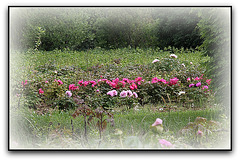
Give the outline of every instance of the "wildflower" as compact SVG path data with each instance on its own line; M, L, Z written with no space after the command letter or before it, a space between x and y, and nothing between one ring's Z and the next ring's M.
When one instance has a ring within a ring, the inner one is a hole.
M155 63L159 61L158 59L155 59L151 62L154 63Z
M200 87L201 86L201 82L198 82L196 85L196 87Z
M90 81L88 82L92 83L92 87L94 87L97 83L94 81Z
M168 57L174 58L178 58L177 57L175 54L172 54Z
M100 92L99 88L98 90L97 88L96 92Z
M154 126L161 125L162 124L162 120L159 118L155 119L157 120L151 125Z
M184 67L185 67L185 64L184 63L180 64Z
M203 132L199 130L197 132L198 137L199 136L203 136Z
M187 81L190 81L192 79L188 78L187 77Z
M202 90L203 89L208 89L208 86L203 86Z
M73 96L72 95L71 91L66 91L66 95L69 97Z
M44 92L41 87L39 90L39 94L43 94Z
M45 81L45 83L50 83L47 81Z
M180 91L178 94L178 95L185 94L185 91Z
M195 84L190 84L189 87L192 88L190 87L195 86Z
M133 96L136 98L138 98L138 96L136 92L133 92Z
M162 147L172 147L172 144L168 141L167 141L164 139L160 139L159 142L160 143Z
M56 81L58 82L58 85L60 85L64 83L60 80Z
M194 63L190 62L191 65Z
M126 91L128 96L131 97L133 94L131 90L128 90Z
M127 92L123 90L120 94L120 97L126 97L127 96Z

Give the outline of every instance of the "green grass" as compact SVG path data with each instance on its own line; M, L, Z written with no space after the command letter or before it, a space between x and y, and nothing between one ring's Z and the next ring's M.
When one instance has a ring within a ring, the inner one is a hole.
M103 134L103 140L99 146L99 132L95 125L96 121L91 122L91 124L87 126L88 138L88 145L84 140L83 135L84 131L83 124L83 117L78 117L74 119L71 115L75 112L71 110L65 112L56 110L50 113L42 115L37 114L34 110L24 109L20 110L16 116L10 119L16 124L11 126L16 128L11 130L16 140L23 140L19 144L24 147L35 148L47 148L51 147L50 144L54 142L53 147L66 148L127 148L133 144L127 143L121 147L120 144L119 136L114 135L116 129L120 129L123 133L120 138L126 142L129 138L134 139L141 140L141 147L139 144L136 148L158 148L157 139L165 138L172 142L177 144L179 136L178 135L178 131L188 124L189 122L193 122L197 117L203 117L209 120L222 121L222 111L218 108L214 108L202 110L195 110L172 112L171 113L165 112L154 112L148 108L137 110L130 110L119 112L113 112L115 125L113 126L108 125L106 130ZM150 127L157 118L162 118L164 131L161 135L152 135ZM65 145L61 145L61 141L68 141ZM72 132L74 132L74 136L73 138Z
M50 62L54 62L57 66L61 67L66 66L78 66L85 69L94 65L99 64L106 64L113 63L113 59L122 59L121 62L122 66L126 66L130 64L148 64L158 57L160 59L170 55L170 51L155 50L151 49L147 50L139 49L133 49L123 48L125 49L108 50L100 49L96 49L85 51L62 51L58 50L54 51L39 51L34 54L26 53L28 54L21 53L17 53L13 52L10 57L10 61L16 65L15 60L21 60L22 65L26 68L36 67L40 65L44 65L46 63ZM197 51L193 52L184 52L180 53L180 52L175 53L180 61L185 61L187 60L192 62L195 64L200 64L205 62L209 60L209 57L203 57L201 51Z

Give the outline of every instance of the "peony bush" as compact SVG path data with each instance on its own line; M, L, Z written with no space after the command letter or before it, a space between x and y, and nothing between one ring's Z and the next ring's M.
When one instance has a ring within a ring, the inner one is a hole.
M54 72L43 76L40 81L34 80L26 80L21 83L22 88L26 91L32 91L30 92L25 92L36 96L35 108L46 107L65 109L75 108L82 104L85 104L94 109L101 107L105 109L110 109L115 107L126 106L129 108L133 108L135 104L139 104L143 105L148 103L155 104L164 104L170 102L180 102L186 104L190 102L199 102L207 100L211 92L210 89L211 79L204 77L203 71L202 71L191 63L185 62L183 63L179 61L177 55L171 54L169 57L160 59L155 59L146 66L135 65L140 68L131 67L131 65L128 70L124 68L115 67L110 65L111 69L101 66L102 69L97 69L93 68L87 72L82 72L76 71L76 75L70 72L71 76L62 75L58 76L58 72L54 67ZM77 77L81 77L86 79L77 79ZM114 68L115 72L110 71Z

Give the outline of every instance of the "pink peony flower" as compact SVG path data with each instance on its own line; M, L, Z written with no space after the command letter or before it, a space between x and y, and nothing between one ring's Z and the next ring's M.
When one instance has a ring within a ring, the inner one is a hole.
M66 93L67 97L71 97L72 95L71 91L66 91Z
M56 81L58 82L58 85L60 85L64 83L60 80Z
M111 81L117 85L119 81L119 78L117 78Z
M158 59L155 59L151 62L154 63L155 63L159 61Z
M130 97L134 95L133 94L131 90L128 90L126 91L128 96Z
M193 80L201 80L199 79L201 78L197 77Z
M94 81L89 81L92 85L93 88L97 83Z
M188 78L187 77L187 81L190 81L192 79Z
M138 96L136 92L133 92L133 96L136 98L138 98Z
M137 89L137 86L134 82L130 87L131 90Z
M96 92L100 92L99 88L98 90L97 88Z
M123 89L125 86L126 82L122 81L119 81L120 84L121 82Z
M77 86L74 85L76 84L70 84L69 86L69 90L74 90L72 91L79 89L79 87Z
M83 84L85 86L87 86L89 83L89 81L84 81Z
M201 82L198 82L196 85L196 87L200 87L201 86Z
M135 82L138 82L142 81L142 77L139 77L135 79Z
M203 86L202 90L203 89L208 89L208 86Z
M167 141L164 139L160 139L159 142L160 143L162 147L172 147L172 144L168 141Z
M81 86L83 85L83 80L81 80L77 83Z
M156 120L152 125L152 126L156 126L162 124L162 120L158 118Z
M112 90L114 96L116 96L118 93L116 90Z
M190 84L189 87L192 88L190 87L195 86L195 84Z
M157 83L158 82L158 78L156 77L152 78L151 84L152 83Z
M168 84L171 86L177 84L177 82L179 79L178 80L176 76L175 78L170 79L170 82Z
M178 58L177 57L175 54L172 54L168 57L174 58Z
M107 91L107 95L110 95L112 98L114 95L113 91L109 91L108 93Z
M39 94L43 94L44 92L41 87L39 90Z
M158 82L163 82L165 84L168 82L164 79L158 79Z
M47 81L45 81L45 83L50 83Z
M120 94L120 97L126 97L127 96L127 92L123 90Z

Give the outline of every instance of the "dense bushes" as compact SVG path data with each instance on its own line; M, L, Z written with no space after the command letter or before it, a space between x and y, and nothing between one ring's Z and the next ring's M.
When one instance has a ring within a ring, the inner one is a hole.
M143 48L156 47L162 48L168 46L174 46L178 48L184 47L187 48L194 47L201 45L202 41L196 28L195 28L199 20L197 12L189 8L185 9L167 8L57 8L31 8L31 9L11 11L13 15L11 19L11 41L12 47L25 48L23 49L34 48L38 48L42 50L51 50L68 48L72 50L80 50L98 47L107 48L113 48L130 47L134 48L139 47Z

